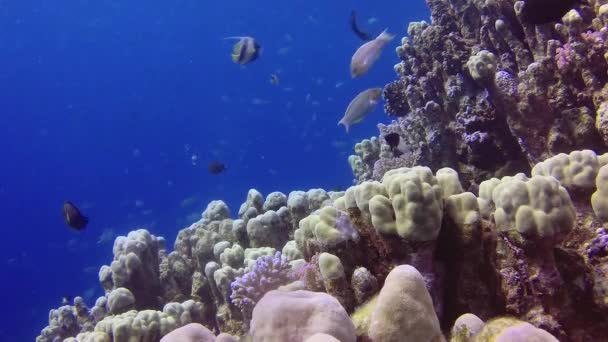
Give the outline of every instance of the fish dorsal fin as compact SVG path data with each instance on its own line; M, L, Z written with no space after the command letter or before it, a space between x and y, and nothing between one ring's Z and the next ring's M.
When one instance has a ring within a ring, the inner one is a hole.
M394 39L395 36L389 33L388 32L388 28L386 28L376 37L376 41L377 40L385 42L388 42Z

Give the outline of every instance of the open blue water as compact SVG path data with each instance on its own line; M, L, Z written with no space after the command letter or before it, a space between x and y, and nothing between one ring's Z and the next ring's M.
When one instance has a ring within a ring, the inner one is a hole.
M1 341L31 341L47 323L49 309L60 305L62 296L83 295L90 306L102 292L96 276L100 265L111 262L113 237L142 226L165 238L170 248L178 231L195 220L211 199L224 199L235 216L250 187L263 192L349 187L352 177L347 161L354 143L377 134L376 123L391 121L379 108L363 122L352 127L349 135L337 123L352 97L366 88L385 85L396 77L392 66L399 61L394 52L410 21L428 20L429 13L423 0L379 1L276 0L232 1L175 0L171 1L46 0L0 1L0 202L2 247L0 251ZM348 62L361 41L349 30L349 10L358 10L360 26L376 35L386 27L397 36L368 75L351 81ZM232 35L253 35L265 49L259 60L243 68L229 60L233 42L220 39ZM65 199L73 200L91 220L86 230L78 233L66 227L60 212ZM209 175L206 164L214 159L225 163L229 169L221 175ZM268 80L273 72L279 76L280 84L274 87Z

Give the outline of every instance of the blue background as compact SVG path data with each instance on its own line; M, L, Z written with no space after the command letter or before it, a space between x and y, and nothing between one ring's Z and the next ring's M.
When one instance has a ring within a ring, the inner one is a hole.
M1 298L0 341L31 341L47 323L49 309L60 306L62 296L84 295L89 305L103 293L97 279L98 267L111 261L113 237L142 226L165 238L170 249L178 231L197 219L210 199L224 199L235 216L249 189L254 187L265 195L274 190L285 192L320 187L327 189L350 186L352 175L346 160L356 142L377 134L376 123L391 121L379 108L347 134L337 123L352 97L366 88L382 86L396 78L392 66L399 61L394 51L411 21L428 20L428 10L422 0L408 0L384 2L311 0L227 2L191 0L159 1L75 1L28 0L0 2L0 207L3 243L0 252L0 294ZM350 80L349 61L361 41L349 29L349 10L357 9L360 26L375 36L385 28L396 35L370 73L358 80ZM221 38L235 35L251 35L264 47L260 60L243 67L230 62L232 42ZM60 210L65 199L75 202L91 220L86 230L80 233L66 228ZM219 176L207 173L207 163L214 159L226 163L228 170ZM278 75L281 83L274 87L269 81L271 72Z

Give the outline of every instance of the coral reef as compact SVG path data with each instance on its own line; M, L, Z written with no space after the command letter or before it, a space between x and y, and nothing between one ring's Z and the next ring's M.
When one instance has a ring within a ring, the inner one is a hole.
M177 335L229 342L240 336L261 341L527 341L601 341L608 330L608 162L608 139L607 36L608 4L593 0L580 2L557 23L533 26L521 22L521 0L428 0L433 23L412 23L397 52L402 61L394 67L400 78L385 87L386 111L396 119L389 125L379 125L380 134L355 145L355 154L348 159L357 183L343 192L327 192L322 189L265 195L251 188L234 219L224 201L211 201L198 221L178 233L171 252L164 248L164 240L141 228L115 240L113 263L100 269L99 280L106 293L89 309L81 298L49 312L49 322L36 341L170 341ZM399 145L392 149L383 137L392 132L400 135Z
M522 173L480 182L477 195L464 191L457 172L445 167L434 173L427 167L397 168L386 173L380 181L367 181L336 194L317 189L288 196L274 195L272 201L288 207L265 206L261 193L251 191L244 206L268 211L246 218L243 210L241 218L232 220L224 202L212 201L198 222L179 232L172 252L167 253L161 239L142 229L115 240L113 266L102 266L99 279L106 292L89 310L81 298L76 298L73 306L64 306L49 313L49 326L43 329L37 341L64 339L79 341L121 341L133 338L143 341L156 341L176 329L192 323L201 324L209 329L207 336L224 333L223 340L249 334L255 339L302 341L322 333L340 340L402 341L405 334L413 340L442 341L449 334L452 341L514 340L528 336L545 341L576 341L601 340L608 326L608 234L603 226L607 153L599 156L589 150L556 155L533 166L530 178ZM278 239L251 232L265 247L251 247L248 231L239 238L233 231L242 229L241 221L253 222L275 212L285 212L280 222L295 240ZM146 284L133 283L144 274L153 278ZM145 288L159 296L156 300L141 290ZM302 217L296 226L292 214Z
M399 78L385 87L385 112L396 117L390 125L379 124L380 135L363 141L355 147L355 154L348 159L358 184L371 179L380 180L386 170L423 164L434 170L447 165L458 171L466 187L489 178L528 171L536 163L559 153L578 149L591 148L598 152L606 152L608 144L606 83L608 79L606 9L602 1L582 1L559 22L533 26L521 20L522 1L507 0L495 1L480 1L428 0L432 22L410 22L406 36L396 50L401 62L394 67ZM382 137L390 133L398 133L402 141L397 148L391 150Z

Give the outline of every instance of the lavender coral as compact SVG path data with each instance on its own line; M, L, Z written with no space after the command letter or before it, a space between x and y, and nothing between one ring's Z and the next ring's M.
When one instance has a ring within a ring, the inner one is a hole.
M231 283L232 293L230 297L233 304L243 311L247 316L255 305L268 291L273 290L294 280L289 263L287 258L283 257L280 252L276 252L273 256L264 256L257 259L250 271L246 273L241 277L237 277L235 281Z

